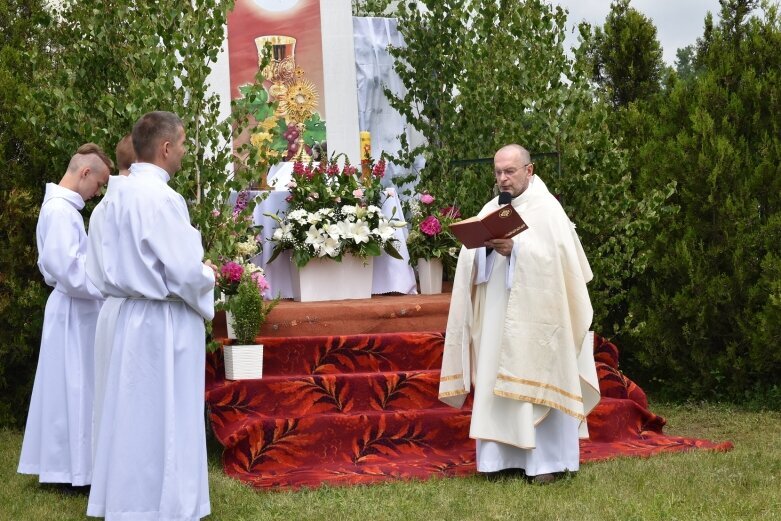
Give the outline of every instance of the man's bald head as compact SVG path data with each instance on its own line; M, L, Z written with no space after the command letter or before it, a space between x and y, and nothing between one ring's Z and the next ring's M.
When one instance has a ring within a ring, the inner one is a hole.
M528 187L534 172L534 167L529 152L523 147L517 144L510 144L504 146L497 151L494 157L494 173L497 185L501 191L510 193L512 197L516 197L525 191Z
M531 163L531 158L530 154L527 149L517 144L509 144L500 148L496 153L496 155L502 154L505 155L510 155L517 154L517 158L523 163Z

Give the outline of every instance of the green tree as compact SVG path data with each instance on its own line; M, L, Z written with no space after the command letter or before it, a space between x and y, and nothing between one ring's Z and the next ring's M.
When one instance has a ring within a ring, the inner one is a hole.
M184 120L188 138L188 152L181 171L170 182L189 203L192 222L201 232L207 257L214 260L230 254L238 233L246 233L246 222L232 217L229 194L257 180L268 164L267 152L247 145L241 152L242 161L235 158L229 140L255 122L252 116L266 108L268 99L259 84L246 88L247 96L236 104L237 116L224 121L219 119L219 99L209 91L208 77L223 42L225 20L232 3L215 0L198 0L184 3L165 0L151 3L123 0L66 1L52 17L40 2L14 0L0 4L3 28L3 48L0 57L0 81L5 87L0 95L0 105L10 117L2 122L2 147L11 167L9 176L3 176L2 211L4 222L14 223L5 230L12 248L3 252L2 293L0 297L6 334L2 346L5 371L1 375L16 394L6 393L0 407L0 421L23 422L35 365L45 291L35 265L34 207L40 202L45 181L58 181L71 154L82 143L92 140L111 152L119 139L129 132L139 116L151 110L171 110ZM245 215L254 209L248 205Z
M626 156L618 148L608 126L611 108L595 97L582 55L577 62L568 58L563 48L566 12L541 1L428 0L398 4L399 27L407 46L391 50L397 61L396 69L408 92L400 98L387 93L393 105L426 138L427 144L421 149L404 151L396 160L406 162L419 153L425 153L426 166L420 175L421 186L436 187L439 199L458 204L464 215L474 215L490 197L494 182L491 166L454 167L450 161L458 159L490 158L500 146L517 141L534 152L559 151L561 163L537 156L537 172L561 199L576 224L596 277L590 289L596 310L594 326L609 334L626 324L627 281L645 270L647 256L640 236L656 222L664 200L664 192L655 190L636 198L630 189L631 180L626 171Z
M673 201L681 210L661 223L648 275L635 286L631 310L644 327L637 330L635 352L648 377L660 384L660 388L676 397L744 399L753 392L765 392L778 385L778 373L781 368L781 277L781 57L777 51L781 42L781 24L776 3L763 2L764 17L748 15L757 4L751 1L722 0L720 25L714 26L709 15L695 58L699 74L672 82L668 91L645 116L652 119L653 134L638 152L647 165L640 173L643 186L660 186L674 179L679 185Z
M630 0L617 0L611 3L611 9L602 28L595 27L590 53L592 61L593 79L603 88L614 105L624 106L633 101L646 98L660 91L664 65L661 46L657 38L656 28L648 18L630 6Z
M50 45L47 29L52 22L42 0L0 0L0 154L4 170L0 176L0 220L3 224L0 231L0 329L3 333L0 341L0 425L11 424L19 425L26 416L41 331L43 311L47 293L36 265L35 230L39 205L43 197L45 181L62 172L63 168L55 172L47 171L48 159L46 151L48 136L38 133L23 117L34 110L28 99L35 69L25 54L28 49Z

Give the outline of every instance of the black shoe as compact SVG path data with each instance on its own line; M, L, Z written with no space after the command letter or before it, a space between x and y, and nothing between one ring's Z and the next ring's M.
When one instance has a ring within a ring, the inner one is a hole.
M487 480L492 481L502 481L506 479L516 479L525 477L525 473L523 469L517 468L508 468L493 472L487 472L483 474Z

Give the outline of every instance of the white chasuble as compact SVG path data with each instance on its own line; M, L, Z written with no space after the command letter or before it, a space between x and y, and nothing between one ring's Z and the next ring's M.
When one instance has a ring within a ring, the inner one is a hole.
M49 182L38 220L36 236L39 255L38 265L46 283L54 288L46 303L39 357L18 469L19 473L38 474L41 482L70 483L76 487L91 483L92 468L91 446L93 387L93 348L96 323L102 300L101 294L86 276L87 240L82 217L79 212L85 206L80 194Z
M470 436L478 440L478 470L491 471L514 467L525 468L530 475L577 469L579 424L581 435L586 436L585 416L600 400L589 333L592 311L585 285L591 278L591 272L571 223L541 180L535 177L529 188L511 202L530 228L514 238L513 255L508 258L492 252L493 264L490 274L482 273L484 250L462 249L454 281L440 384L440 400L460 408L472 385L475 391ZM482 209L481 215L499 207L495 198ZM546 431L569 434L561 436Z
M206 455L204 411L205 347L204 319L213 318L213 271L202 264L203 252L199 232L191 226L185 200L167 185L168 173L154 165L136 162L126 180L112 180L104 201L99 223L94 223L87 271L107 297L98 320L95 348L99 365L97 377L104 389L97 421L93 481L86 514L119 520L195 520L210 514Z

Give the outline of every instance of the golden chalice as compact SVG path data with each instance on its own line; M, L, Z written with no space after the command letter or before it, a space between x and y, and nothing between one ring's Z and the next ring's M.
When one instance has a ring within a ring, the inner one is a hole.
M295 49L296 39L290 36L278 35L268 35L254 38L258 52L259 64L262 64L264 51L268 44L271 48L271 60L261 73L273 84L268 91L274 98L278 99L282 97L286 94L288 85L294 81L295 77Z

